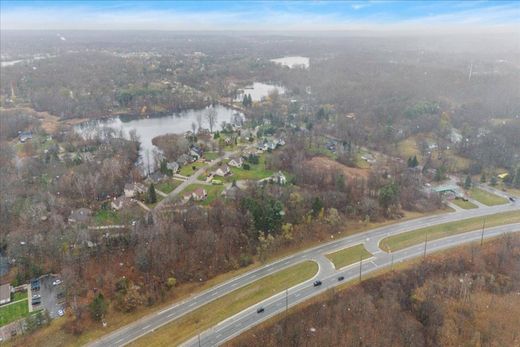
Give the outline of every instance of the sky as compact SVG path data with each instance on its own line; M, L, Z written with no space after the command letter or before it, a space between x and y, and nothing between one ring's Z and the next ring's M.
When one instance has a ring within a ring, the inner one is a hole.
M305 31L384 30L443 30L447 29L512 31L520 33L520 1L385 1L379 0L363 1L178 1L20 1L0 0L0 29L5 30L190 30Z

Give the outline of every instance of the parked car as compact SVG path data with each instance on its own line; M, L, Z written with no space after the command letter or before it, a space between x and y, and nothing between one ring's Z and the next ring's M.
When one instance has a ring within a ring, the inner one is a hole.
M257 312L258 314L263 312L266 310L262 307L259 307L257 310Z
M41 299L39 298L37 299L32 299L32 304L33 306L40 305L41 303Z
M34 294L32 297L33 301L34 299L38 299L42 297L41 296L40 294Z
M320 280L316 280L315 282L314 280L313 286L316 287L322 285L322 282Z
M62 317L64 314L64 310L60 309L60 311L59 309L57 313L58 315L58 316Z
M343 281L344 280L344 276L339 276L338 279L338 281Z
M60 284L63 282L59 279L58 279L54 281L53 282L53 286L55 286Z

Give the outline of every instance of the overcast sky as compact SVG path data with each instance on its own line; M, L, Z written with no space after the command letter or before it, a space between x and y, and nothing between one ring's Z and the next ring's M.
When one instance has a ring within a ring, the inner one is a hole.
M15 1L1 0L0 5L0 29L69 30L244 30L272 30L276 31L291 30L354 30L409 29L444 30L449 29L511 31L520 32L520 1L433 1L429 2L397 1L350 1L346 2L334 1L237 1L233 2L217 1L141 1Z

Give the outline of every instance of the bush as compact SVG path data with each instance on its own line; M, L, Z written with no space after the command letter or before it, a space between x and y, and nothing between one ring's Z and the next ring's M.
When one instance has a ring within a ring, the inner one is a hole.
M248 163L244 163L242 168L245 170L250 170L250 165Z

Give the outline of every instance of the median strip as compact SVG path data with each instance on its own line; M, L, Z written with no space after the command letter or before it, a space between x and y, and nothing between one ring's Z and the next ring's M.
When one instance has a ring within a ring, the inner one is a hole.
M258 303L288 288L298 284L313 277L318 271L318 265L312 261L305 261L265 277L243 287L235 290L222 297L215 300L171 322L152 333L131 343L130 346L144 346L149 347L153 346L178 345L197 334L249 307Z
M520 211L510 211L512 212L500 213L482 217L476 217L458 221L446 223L424 228L418 229L393 236L385 238L380 242L380 248L387 252L400 250L423 242L427 239L432 240L454 235L465 232L472 231L484 227L484 228L520 222Z
M326 256L334 265L336 269L340 269L344 267L355 263L360 261L361 257L365 259L372 257L372 254L366 250L363 244L358 244L358 245L346 248L332 253L326 254Z

